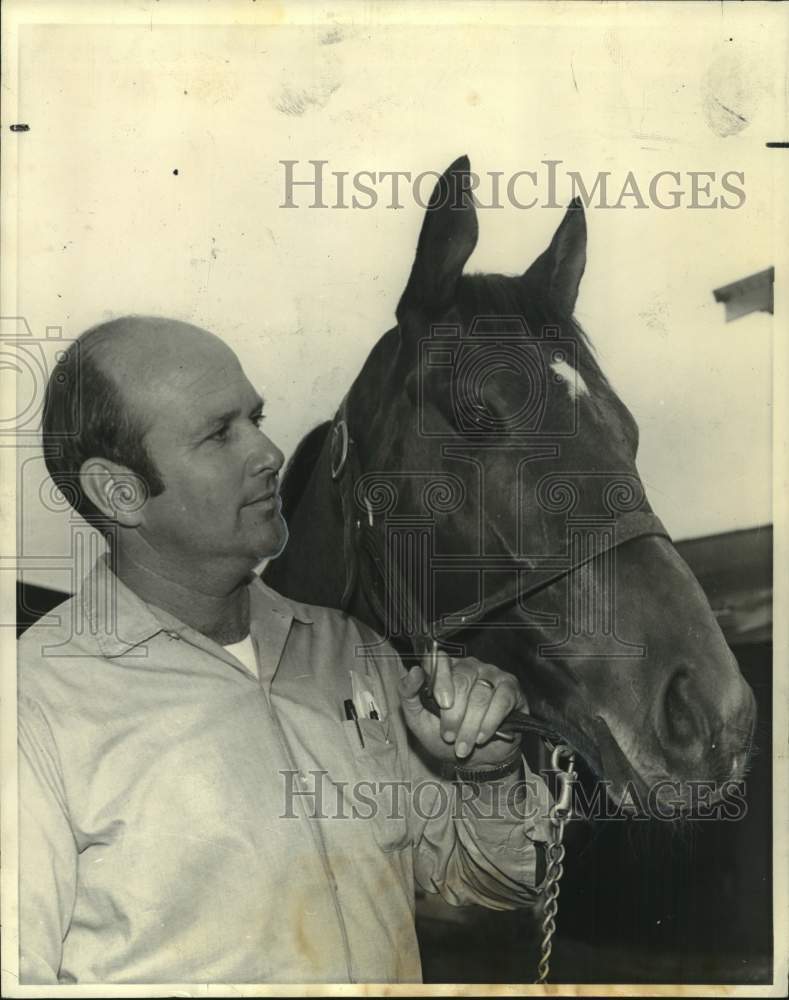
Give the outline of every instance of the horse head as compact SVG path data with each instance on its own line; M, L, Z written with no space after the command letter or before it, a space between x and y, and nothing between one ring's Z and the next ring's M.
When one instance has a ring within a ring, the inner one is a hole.
M533 711L551 723L584 753L616 799L630 786L657 789L658 799L688 801L692 782L713 782L716 790L743 777L755 719L755 702L701 589L650 508L636 466L638 424L603 373L573 312L586 261L586 222L580 201L571 203L549 246L523 274L463 274L479 235L467 158L457 160L439 180L425 216L410 276L397 308L398 326L381 337L351 389L344 408L363 474L355 485L359 514L379 531L389 530L388 552L400 551L401 571L409 572L407 550L427 581L419 593L427 617L461 649L517 674ZM358 593L350 610L370 619L369 603Z

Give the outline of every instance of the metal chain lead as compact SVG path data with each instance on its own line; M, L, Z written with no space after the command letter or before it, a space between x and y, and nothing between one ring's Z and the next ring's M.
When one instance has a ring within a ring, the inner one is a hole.
M549 975L553 936L555 932L561 879L564 871L563 862L565 855L563 840L565 826L571 815L573 787L577 776L574 766L575 756L571 748L562 743L552 749L551 768L557 772L558 793L549 815L552 837L546 849L548 863L544 891L544 908L541 926L542 934L536 984L546 984ZM561 760L566 759L566 768L562 766Z

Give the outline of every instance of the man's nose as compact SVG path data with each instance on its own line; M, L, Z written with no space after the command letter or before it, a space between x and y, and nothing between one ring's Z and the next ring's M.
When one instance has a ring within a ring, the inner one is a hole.
M267 471L279 472L284 462L284 455L274 442L263 433L258 431L255 436L254 446L249 458L250 472L254 475Z

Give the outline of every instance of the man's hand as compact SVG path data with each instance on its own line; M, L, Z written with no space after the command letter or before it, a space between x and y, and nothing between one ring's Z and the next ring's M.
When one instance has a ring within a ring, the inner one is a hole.
M431 756L444 761L462 760L474 765L495 765L512 754L513 744L494 736L501 723L512 710L528 711L527 702L515 678L496 667L473 658L454 660L440 649L435 656L435 672L432 682L433 696L441 708L440 720L422 706L418 692L426 676L430 676L433 653L426 653L421 667L414 667L400 682L401 701L407 725Z

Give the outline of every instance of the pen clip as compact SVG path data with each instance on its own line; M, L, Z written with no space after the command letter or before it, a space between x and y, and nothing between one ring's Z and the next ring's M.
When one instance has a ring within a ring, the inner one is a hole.
M365 746L363 735L354 703L352 699L346 699L344 702L344 707L346 719L354 722L362 750Z

